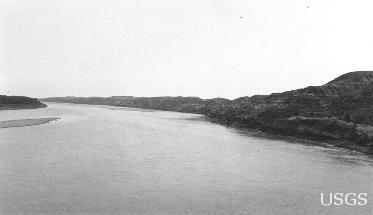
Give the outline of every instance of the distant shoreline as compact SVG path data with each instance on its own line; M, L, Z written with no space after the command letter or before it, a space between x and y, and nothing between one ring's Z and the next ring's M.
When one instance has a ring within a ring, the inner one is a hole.
M4 121L0 121L0 129L4 128L21 127L39 125L49 123L49 122L59 120L57 119L61 119L57 117L53 117L49 118L45 118L29 119L8 120Z

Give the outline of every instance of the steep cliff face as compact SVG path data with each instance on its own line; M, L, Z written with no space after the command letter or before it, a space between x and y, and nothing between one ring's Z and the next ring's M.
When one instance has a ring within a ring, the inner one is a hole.
M22 109L35 108L39 108L46 107L46 105L40 102L38 99L21 96L10 96L0 95L0 110L9 109Z
M281 93L274 93L270 95L258 95L250 97L243 97L232 100L218 98L205 100L194 97L154 97L150 98L140 97L80 98L75 97L53 98L44 99L46 101L110 105L186 112L203 114L220 123L237 126L244 128L253 128L268 132L301 137L318 140L331 141L338 146L355 149L373 154L373 71L359 71L345 74L321 86L313 86Z

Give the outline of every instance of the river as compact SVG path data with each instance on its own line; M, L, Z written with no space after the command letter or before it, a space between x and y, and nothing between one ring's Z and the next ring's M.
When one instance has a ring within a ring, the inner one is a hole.
M40 125L0 129L0 214L369 214L373 213L373 159L364 155L339 149L324 148L319 146L278 139L260 137L241 130L230 128L210 122L200 115L193 114L102 106L48 103L48 108L21 110L8 110L0 111L0 121L8 120L56 117L61 119ZM363 206L336 205L326 206L321 205L320 198L321 193L367 193L368 204Z

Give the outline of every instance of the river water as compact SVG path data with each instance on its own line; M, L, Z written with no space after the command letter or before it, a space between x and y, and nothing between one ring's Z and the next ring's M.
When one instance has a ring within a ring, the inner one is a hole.
M257 137L249 133L209 122L199 115L182 113L100 106L48 103L49 107L41 109L0 111L0 120L29 119L47 117L60 117L60 120L41 125L0 129L0 214L373 214L373 159L357 153L282 140ZM364 206L333 205L324 207L320 202L320 193L329 194L330 192L351 193L368 193L368 204Z

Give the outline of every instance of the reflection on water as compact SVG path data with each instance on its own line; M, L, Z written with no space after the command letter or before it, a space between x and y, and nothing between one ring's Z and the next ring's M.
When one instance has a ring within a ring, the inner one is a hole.
M269 135L259 131L255 130L232 129L232 132L236 133L243 136L252 137L259 137L263 139L283 141L284 143L295 144L301 144L305 146L311 146L312 149L323 155L324 158L329 158L331 162L347 163L347 165L368 165L373 166L373 161L372 163L373 157L370 155L366 155L360 152L352 151L347 149L332 147L330 144L330 147L314 147L317 146L324 145L317 141L306 140L294 137L288 137L276 135Z
M192 114L110 107L67 104L50 104L49 108L33 110L0 111L0 120L7 120L28 118L61 117L60 121L29 127L0 129L0 214L368 214L372 211L373 181L372 159L361 154L337 149L324 148L306 143L299 144L296 139L272 138L250 131L246 131L229 128L209 122L199 115ZM369 205L365 206L320 206L320 192L367 192Z
M319 148L319 152L323 154L323 155L331 160L331 162L337 162L343 165L358 165L356 166L367 165L373 167L373 164L371 156L366 156L359 152L353 152L341 149L325 149L321 148L320 150Z

